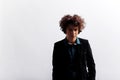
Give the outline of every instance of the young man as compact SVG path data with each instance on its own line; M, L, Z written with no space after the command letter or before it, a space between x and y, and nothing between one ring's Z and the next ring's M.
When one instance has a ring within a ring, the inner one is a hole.
M84 27L84 21L80 16L76 15L70 16L72 15L65 15L60 21L60 25L61 29L66 35L65 39L62 40L57 42L54 44L53 55L53 62L52 60L53 68L52 79L55 80L95 80L96 71L95 68L95 64L92 53L88 40L82 39L83 38L78 38L77 35L81 32Z

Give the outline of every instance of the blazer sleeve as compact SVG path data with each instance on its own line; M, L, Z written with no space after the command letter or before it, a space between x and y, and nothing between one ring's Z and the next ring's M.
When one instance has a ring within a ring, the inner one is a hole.
M93 57L91 48L89 43L87 39L87 45L86 43L87 47L87 55L86 53L87 60L88 74L88 80L95 80L96 72L95 67L95 63Z
M60 61L59 57L60 59L59 52L59 47L55 42L53 50L52 63L53 68L52 73L52 80L60 80L60 67L59 69L60 66L59 61Z

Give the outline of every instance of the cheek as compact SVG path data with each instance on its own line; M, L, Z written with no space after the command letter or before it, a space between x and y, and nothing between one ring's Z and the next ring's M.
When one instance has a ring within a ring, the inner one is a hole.
M78 32L78 31L75 32L77 36Z
M69 31L66 30L66 34L69 34Z
M66 35L68 35L69 37L70 33L69 31L68 31L66 31Z

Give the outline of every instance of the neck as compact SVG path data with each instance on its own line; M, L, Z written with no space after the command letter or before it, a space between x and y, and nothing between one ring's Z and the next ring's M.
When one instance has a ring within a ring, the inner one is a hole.
M74 38L69 38L67 37L68 42L73 43L75 43L76 39L76 37Z

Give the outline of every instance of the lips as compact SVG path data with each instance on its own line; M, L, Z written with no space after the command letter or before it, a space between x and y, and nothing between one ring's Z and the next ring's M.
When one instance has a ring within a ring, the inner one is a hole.
M72 35L69 37L73 38L76 36Z

